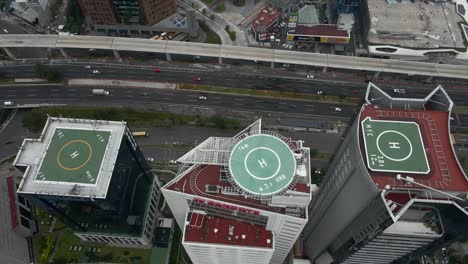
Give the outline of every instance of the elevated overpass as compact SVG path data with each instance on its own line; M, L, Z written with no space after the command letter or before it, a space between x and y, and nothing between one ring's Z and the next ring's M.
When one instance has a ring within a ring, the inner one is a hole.
M171 54L178 54L218 58L220 64L225 59L235 59L240 60L269 62L272 66L276 63L294 64L307 66L324 67L375 72L393 73L421 75L431 77L436 77L468 79L468 66L407 61L334 55L271 49L199 43L170 41L157 41L146 39L94 36L66 35L68 36L29 34L1 34L0 39L0 45L10 57L14 58L14 55L9 48L17 48L38 47L59 49L65 58L67 57L66 48L81 49L93 49L112 50L115 56L120 59L119 51L129 51L159 53L166 54L167 59L171 61Z

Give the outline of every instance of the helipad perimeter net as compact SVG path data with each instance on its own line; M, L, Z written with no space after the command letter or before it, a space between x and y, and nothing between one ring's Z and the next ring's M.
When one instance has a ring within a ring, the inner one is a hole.
M232 148L229 159L228 168L228 172L230 175L230 180L244 192L260 198L274 195L282 192L288 189L295 177L296 173L296 162L293 151L284 141L273 133L267 134L258 134L249 136L241 140Z

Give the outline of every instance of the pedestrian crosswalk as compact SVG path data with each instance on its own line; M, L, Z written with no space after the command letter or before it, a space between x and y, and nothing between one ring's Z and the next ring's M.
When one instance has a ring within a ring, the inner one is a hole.
M158 68L162 70L180 71L195 72L214 72L218 70L214 69L201 68L191 67L169 66L164 66L146 65L138 64L118 63L98 62L92 61L88 62L80 61L72 61L67 63L69 64L86 65L92 65L106 67L122 67L138 69L153 69Z

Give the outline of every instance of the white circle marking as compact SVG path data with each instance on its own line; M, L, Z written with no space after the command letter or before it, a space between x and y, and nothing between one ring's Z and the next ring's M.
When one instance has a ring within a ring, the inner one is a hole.
M254 148L247 153L244 159L244 166L248 174L252 177L258 180L262 180L263 181L268 180L276 176L280 170L281 168L281 161L277 153L271 149L266 147L256 147L258 148ZM247 163L248 158L253 151L260 150L258 149L262 149L267 150L273 153L277 159L278 163L278 167L275 173L271 176L266 178L262 178L254 175L248 168Z
M405 135L400 132L393 130L387 130L387 131L380 133L376 140L376 142L377 148L382 155L388 159L394 161L403 161L408 159L412 154L413 149L412 146L411 141ZM399 159L395 159L388 156L380 149L379 142L381 136L387 133L391 133L390 132L398 134L405 138L408 141L410 148L409 154L403 158Z

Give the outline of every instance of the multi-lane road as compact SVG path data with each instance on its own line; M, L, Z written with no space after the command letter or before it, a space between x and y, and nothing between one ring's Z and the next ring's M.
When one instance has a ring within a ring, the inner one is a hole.
M3 90L1 97L2 99L15 102L20 104L39 103L58 103L78 105L97 105L132 106L150 107L163 104L177 106L192 106L202 108L209 108L230 109L240 111L276 114L290 114L299 115L337 117L335 119L348 119L355 110L356 106L301 101L270 99L266 99L247 96L216 94L206 94L195 92L180 90L112 88L109 96L93 96L91 92L92 88L88 86L67 86L45 85L43 86L13 86ZM339 112L334 110L337 106L343 110ZM200 95L204 95L207 99L199 99Z
M200 84L265 90L280 90L301 93L310 93L315 94L322 91L329 95L363 97L367 86L365 82L347 82L332 77L326 78L317 77L308 80L305 73L288 71L263 71L255 72L256 67L215 67L211 65L202 65L192 66L185 64L160 66L160 72L156 73L153 67L128 67L116 63L114 64L92 64L90 69L85 69L86 64L56 64L52 66L63 72L65 78L92 78L138 80L183 83L191 83L194 77L201 79ZM27 65L6 65L0 72L8 77L23 78L32 78L36 77L33 64ZM415 85L407 87L405 96L417 98L423 98L429 93L428 86ZM450 87L446 87L456 105L468 105L468 92L461 91ZM393 93L393 88L406 88L390 84L378 85L395 97L402 95ZM100 74L92 74L93 70L99 70Z

